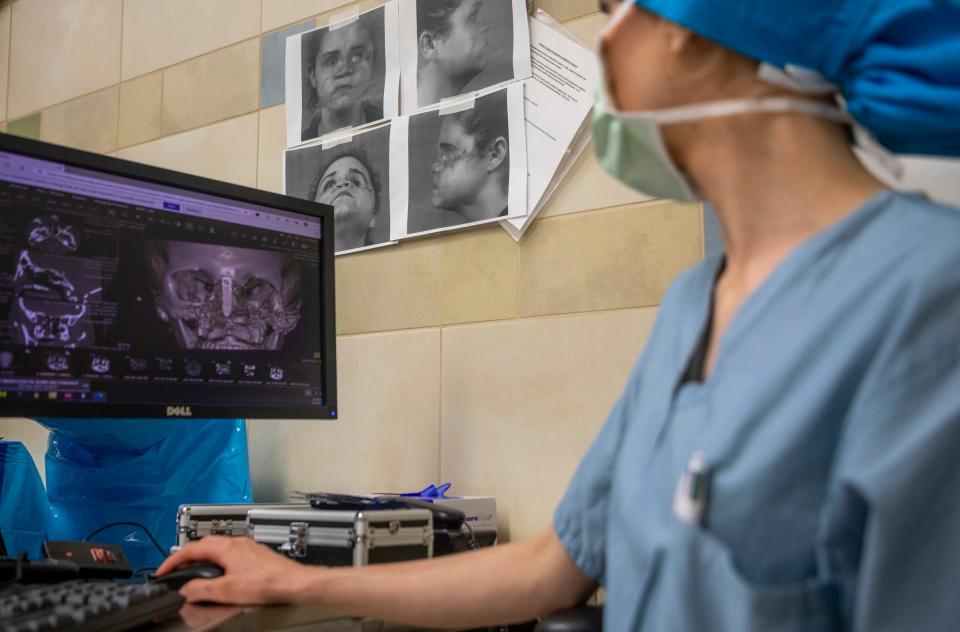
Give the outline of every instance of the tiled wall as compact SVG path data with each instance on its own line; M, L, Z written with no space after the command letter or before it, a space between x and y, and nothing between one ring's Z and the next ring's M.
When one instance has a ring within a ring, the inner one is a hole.
M336 260L340 421L250 422L251 458L257 500L280 500L291 490L411 490L432 482L453 481L455 493L495 495L500 503L503 529L513 537L533 534L544 527L576 464L616 398L649 333L663 292L677 272L701 259L704 248L702 210L697 206L645 200L605 175L591 156L583 157L537 224L518 245L498 226L417 240ZM325 21L325 13L343 11L344 0L16 0L0 6L0 127L24 135L279 192L284 132L282 37ZM539 3L590 44L604 21L593 0L546 0ZM44 432L27 420L0 421L0 435L25 441L38 458L43 452Z

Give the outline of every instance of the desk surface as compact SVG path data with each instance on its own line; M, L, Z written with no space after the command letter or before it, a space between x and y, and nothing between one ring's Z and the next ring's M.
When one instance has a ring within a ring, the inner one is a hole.
M326 632L409 632L417 628L390 624L377 620L347 617L325 608L301 606L275 606L248 608L217 606L201 606L188 604L182 608L177 619L172 619L151 628L159 632L255 632L273 630L284 630L290 632L305 630L316 630Z

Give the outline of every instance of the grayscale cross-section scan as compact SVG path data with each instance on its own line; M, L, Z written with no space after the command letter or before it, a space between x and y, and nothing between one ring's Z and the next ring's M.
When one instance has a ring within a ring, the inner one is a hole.
M62 223L58 214L33 217L27 228L26 247L19 251L12 279L13 299L8 318L11 340L15 344L29 346L54 345L65 348L82 348L94 344L90 310L102 291L98 278L88 270L78 269L71 258L65 256L76 252L79 248L73 225Z

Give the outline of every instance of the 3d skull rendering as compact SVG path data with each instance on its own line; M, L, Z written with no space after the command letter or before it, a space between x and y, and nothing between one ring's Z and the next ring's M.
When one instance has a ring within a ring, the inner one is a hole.
M228 350L278 350L282 348L285 337L296 328L301 316L302 271L300 265L285 253L208 244L156 240L148 243L146 253L156 310L160 318L171 325L174 337L181 349Z

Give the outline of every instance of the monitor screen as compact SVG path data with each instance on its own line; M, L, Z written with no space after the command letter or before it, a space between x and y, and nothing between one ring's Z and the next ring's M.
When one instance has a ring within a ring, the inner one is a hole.
M332 210L326 206L110 158L0 135L0 404L3 416L323 418L336 416L336 397L333 310Z

